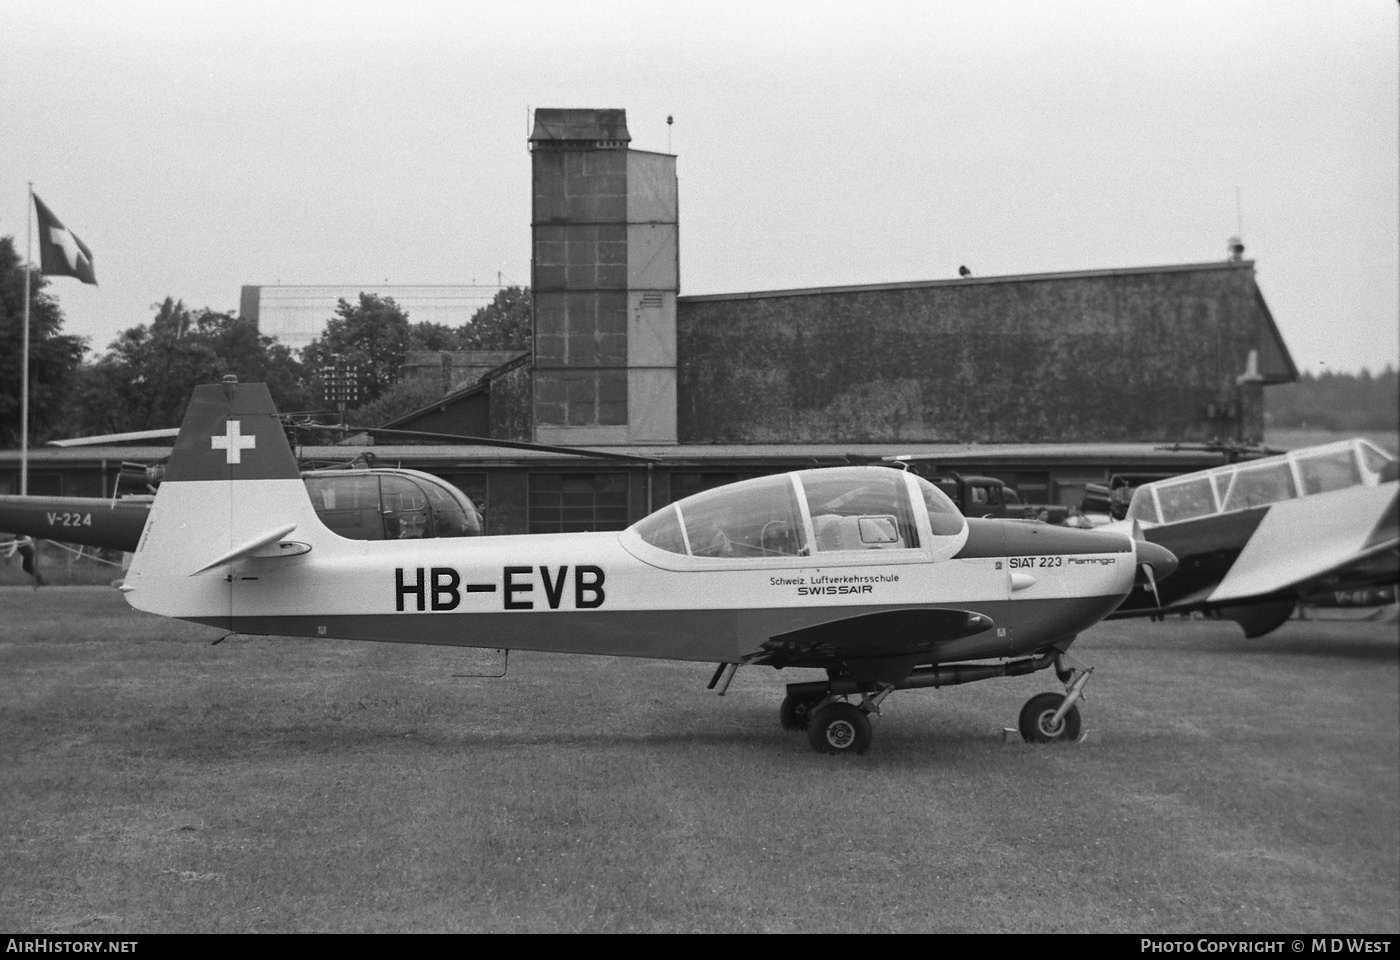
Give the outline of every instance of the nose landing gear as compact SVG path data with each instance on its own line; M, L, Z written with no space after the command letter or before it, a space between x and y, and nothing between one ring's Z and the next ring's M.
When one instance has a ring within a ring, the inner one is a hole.
M1054 663L1057 675L1066 686L1066 694L1043 693L1030 698L1020 712L1019 731L1023 739L1029 743L1073 742L1079 738L1081 731L1081 718L1077 703L1092 671L1064 653L1058 653Z

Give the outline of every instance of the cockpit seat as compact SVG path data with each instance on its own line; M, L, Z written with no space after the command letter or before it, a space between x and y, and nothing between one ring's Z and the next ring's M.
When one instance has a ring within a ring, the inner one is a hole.
M899 536L896 520L893 516L846 516L827 514L812 517L819 551L842 551L901 548L905 546Z

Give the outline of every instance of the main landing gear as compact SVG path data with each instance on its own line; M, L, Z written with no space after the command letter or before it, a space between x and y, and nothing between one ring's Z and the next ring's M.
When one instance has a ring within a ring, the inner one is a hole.
M780 709L780 722L783 729L789 731L808 730L812 711L826 698L820 694L798 695L789 694L783 700Z
M816 751L833 754L864 754L869 747L873 734L869 716L859 707L848 702L838 701L820 708L814 712L807 731L810 744Z
M862 754L869 748L873 735L869 713L878 712L878 702L894 688L890 687L882 692L864 696L859 705L821 694L787 695L780 706L780 721L783 729L793 731L806 730L811 747L820 752L839 754L847 753Z
M780 706L780 722L785 730L806 730L811 747L819 752L833 754L864 754L872 743L873 733L870 714L878 714L880 702L896 687L881 683L874 692L861 693L861 703L851 703L830 693L790 693Z
M1077 741L1081 731L1081 716L1077 705L1092 670L1058 649L1044 655L995 664L951 664L917 669L898 684L854 680L850 675L833 672L828 681L789 684L780 709L780 722L784 730L805 730L812 749L828 754L864 754L874 738L870 718L879 713L880 704L893 690L958 684L999 677L1024 675L1053 665L1057 676L1065 688L1065 693L1041 693L1029 699L1020 712L1019 731L1026 742L1039 743ZM859 695L859 703L845 698Z

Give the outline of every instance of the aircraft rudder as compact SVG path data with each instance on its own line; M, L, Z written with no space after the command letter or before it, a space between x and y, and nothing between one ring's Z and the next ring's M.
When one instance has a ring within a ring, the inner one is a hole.
M266 383L238 383L230 377L224 383L198 386L193 392L168 466L148 518L124 586L127 599L135 608L186 618L228 616L231 600L228 566L261 555L259 551L293 532L299 542L322 542L325 530L315 513Z
M289 479L299 478L299 471L267 385L263 383L239 383L231 377L219 384L204 384L195 388L172 453L163 482L233 480Z

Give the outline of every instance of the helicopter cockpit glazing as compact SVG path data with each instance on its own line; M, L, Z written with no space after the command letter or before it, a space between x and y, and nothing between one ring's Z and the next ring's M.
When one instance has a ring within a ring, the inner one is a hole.
M308 471L302 475L316 512L329 529L345 538L361 540L412 539L482 535L481 517L465 495L440 479L419 471L377 468L373 470L340 470Z

